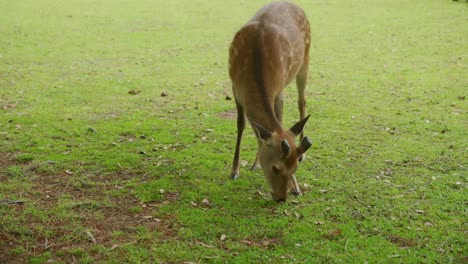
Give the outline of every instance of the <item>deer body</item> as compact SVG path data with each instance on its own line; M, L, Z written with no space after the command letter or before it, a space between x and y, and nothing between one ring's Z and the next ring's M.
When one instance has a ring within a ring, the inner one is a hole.
M300 190L293 173L297 170L298 161L311 144L309 139L302 136L303 128L308 119L305 115L305 103L304 92L307 78L310 41L310 27L304 12L294 4L286 2L275 2L264 7L245 25L237 32L231 44L229 52L229 72L232 82L233 93L235 98L237 111L237 140L232 169L231 178L236 179L239 175L240 143L247 119L253 128L258 140L258 151L252 169L262 168L265 177L272 189L273 200L286 201L288 190L300 195ZM295 78L298 90L298 104L301 121L288 130L283 129L282 124L283 96L283 89ZM301 134L301 144L297 147L294 138Z

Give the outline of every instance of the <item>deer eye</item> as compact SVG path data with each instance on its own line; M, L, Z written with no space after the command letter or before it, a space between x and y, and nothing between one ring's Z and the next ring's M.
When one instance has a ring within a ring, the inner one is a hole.
M275 174L279 175L280 173L280 169L276 166L272 166L272 169Z

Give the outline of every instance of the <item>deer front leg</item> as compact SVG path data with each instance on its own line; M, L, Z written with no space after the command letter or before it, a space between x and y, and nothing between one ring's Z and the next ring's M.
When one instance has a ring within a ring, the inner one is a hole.
M242 106L237 102L236 101L237 113L237 138L234 156L232 167L232 170L230 176L231 179L236 179L239 177L240 159L240 146L243 133L246 124L245 119L244 111Z
M289 183L289 187L290 193L296 196L302 196L302 193L296 179L295 175L293 174L291 179Z
M274 107L276 116L280 124L282 124L283 108L283 94L281 94L276 98L275 102L275 106ZM261 167L259 160L259 155L260 145L262 144L258 139L258 147L256 157L254 162L250 168L252 171L260 169Z
M283 94L281 93L275 100L275 108L274 106L276 116L278 121L282 126L283 110Z

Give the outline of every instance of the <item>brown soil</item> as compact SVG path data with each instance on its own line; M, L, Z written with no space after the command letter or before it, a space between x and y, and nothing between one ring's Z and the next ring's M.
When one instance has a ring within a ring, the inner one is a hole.
M20 166L27 172L24 181L32 185L31 189L23 190L18 187L0 196L0 214L4 214L9 218L0 219L0 263L25 263L30 257L41 256L46 252L50 252L52 257L47 261L51 263L58 262L76 262L76 257L72 252L77 249L90 255L96 260L105 260L101 250L95 250L97 245L105 248L104 250L119 250L123 245L134 244L145 246L143 241L139 241L136 227L160 234L161 239L177 239L178 224L172 216L166 214L156 218L158 208L179 199L180 193L164 193L164 200L145 204L136 199L125 186L126 182L139 175L121 173L113 175L96 175L88 177L85 181L79 179L69 172L52 175L37 173L32 165L18 164L12 154L0 153L0 184L10 181L5 169L11 166ZM62 215L64 210L60 211L66 205L70 214ZM10 197L22 197L22 200L7 199Z

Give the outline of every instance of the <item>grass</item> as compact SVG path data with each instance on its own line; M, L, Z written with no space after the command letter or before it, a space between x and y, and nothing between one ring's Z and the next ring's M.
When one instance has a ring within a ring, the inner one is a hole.
M297 174L302 186L306 183L304 196L279 205L272 201L261 173L242 168L239 181L228 180L235 139L234 102L225 99L232 96L226 63L228 46L235 32L266 1L65 1L42 0L38 1L3 1L0 16L0 222L0 263L95 263L213 262L246 263L464 263L468 256L466 240L467 90L467 55L466 2L425 0L407 1L297 1L308 14L312 29L311 67L307 93L308 111L312 116L305 130L315 143ZM298 120L295 89L293 83L287 90L284 125L289 126ZM251 132L246 134L240 157L250 163L255 155L256 142Z

